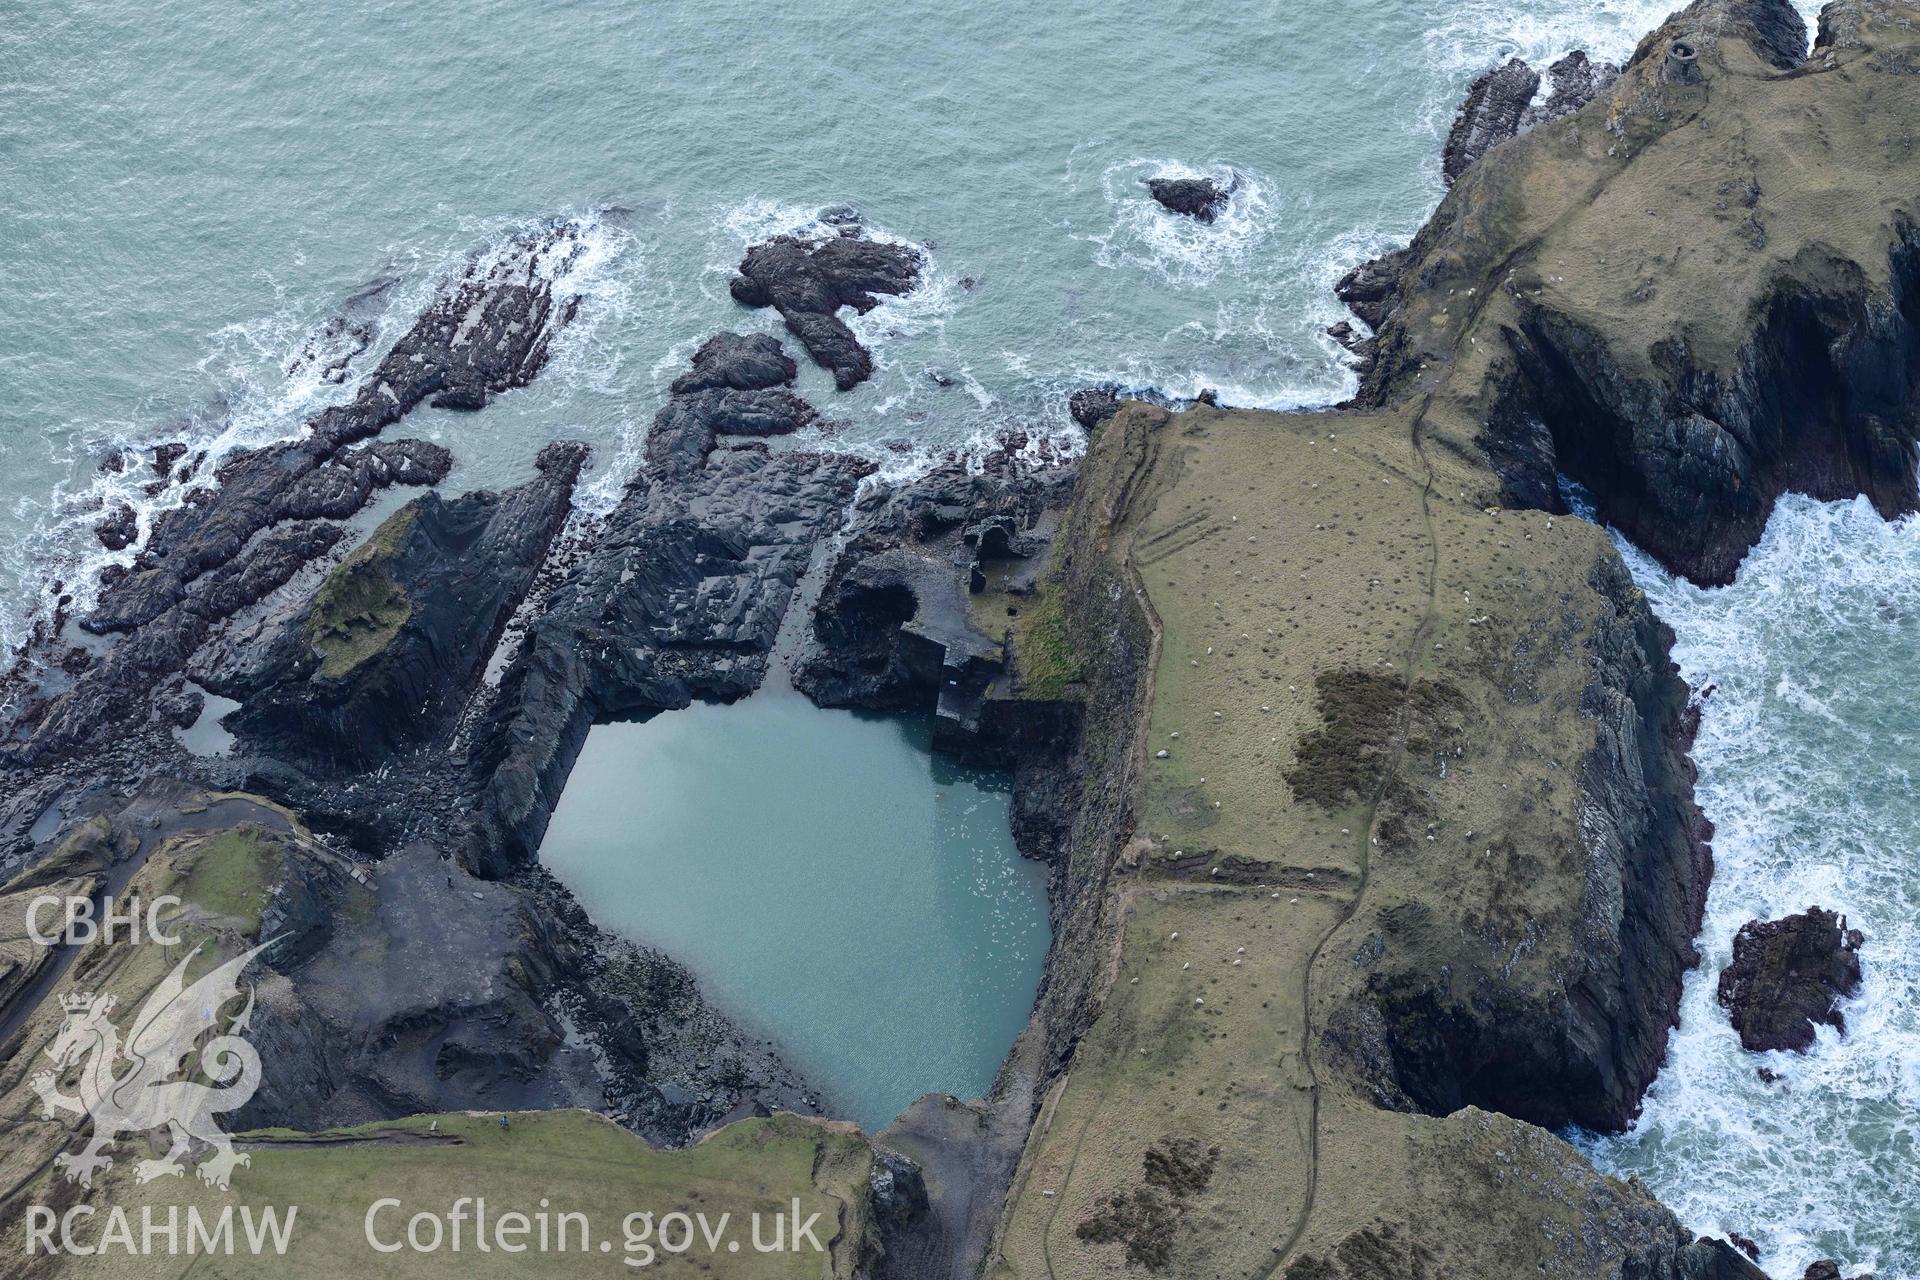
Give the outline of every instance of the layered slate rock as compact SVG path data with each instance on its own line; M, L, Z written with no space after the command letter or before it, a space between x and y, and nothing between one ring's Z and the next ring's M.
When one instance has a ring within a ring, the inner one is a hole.
M662 474L682 478L698 473L722 436L765 438L790 434L818 420L813 407L790 389L798 368L772 335L744 336L728 332L708 339L693 356L690 370L673 381L669 401L659 414L647 440L647 462Z
M846 306L863 315L879 304L880 295L904 295L917 285L924 262L922 253L909 245L865 239L855 227L844 227L841 234L817 241L782 235L749 249L729 287L734 300L750 308L773 307L818 365L832 373L840 391L851 389L872 375L872 357L837 313Z
M476 798L468 856L484 874L500 875L534 854L590 725L599 721L688 705L695 699L732 701L759 687L783 616L821 536L838 525L869 463L847 456L770 450L761 436L789 433L813 416L788 385L795 369L773 340L723 335L707 343L654 423L647 442L648 461L597 530L582 561L553 593L501 678L499 693L480 733L472 772Z
M1450 185L1492 146L1514 136L1540 84L1540 77L1524 60L1514 59L1474 79L1466 98L1456 114L1445 145L1442 167L1443 177Z
M1579 110L1610 87L1618 77L1619 68L1609 63L1595 63L1582 50L1576 50L1550 65L1547 73L1550 90L1547 99L1531 104L1522 114L1519 125L1521 131L1552 122Z
M1750 921L1735 936L1732 962L1720 974L1716 994L1748 1051L1779 1050L1805 1051L1814 1041L1819 1024L1845 1031L1841 1002L1859 993L1862 977L1858 951L1864 940L1859 930L1848 928L1845 917L1818 907L1774 921Z
M1211 224L1230 199L1230 190L1207 178L1151 178L1145 182L1153 199L1169 210L1206 224Z
M1481 74L1473 81L1451 128L1443 154L1443 178L1450 185L1492 147L1505 140L1578 111L1613 84L1620 70L1611 64L1593 62L1584 51L1576 50L1553 63L1546 72L1551 91L1544 100L1537 99L1542 77L1527 63L1517 58Z
M19 726L32 736L9 751L17 764L43 764L68 758L91 748L115 746L148 718L154 694L183 669L220 623L288 583L304 564L332 549L345 534L340 526L323 521L304 520L276 525L253 539L241 553L201 575L181 590L179 599L117 644L68 688L43 703L29 704Z
M227 721L246 749L327 773L363 772L376 768L401 747L435 738L460 708L569 514L572 487L588 452L584 445L561 443L541 450L531 482L504 492L474 491L449 500L431 492L404 506L334 570L307 605L251 654L252 662L206 673L206 687L244 703Z
M157 515L130 568L113 566L103 576L96 608L80 622L87 631L120 637L107 654L68 687L48 686L10 725L8 753L20 763L40 767L119 745L146 722L152 703L221 624L264 600L345 537L337 522L363 510L374 493L391 485L437 485L453 464L449 450L428 441L371 439L423 402L446 408L477 409L496 393L528 383L546 363L553 340L577 310L578 296L555 293L554 281L578 248L579 229L564 221L541 228L476 261L434 301L368 377L350 402L321 410L295 439L238 454L218 468L214 487L191 490L183 504ZM113 512L103 521L99 535L108 546L131 546L140 531L130 512ZM181 478L199 465L180 444L157 449L153 469L163 477Z
M553 294L555 266L577 250L578 229L559 222L474 262L421 316L366 379L352 401L320 411L299 439L242 454L220 467L216 489L159 517L131 572L105 586L98 609L82 624L97 632L127 631L159 616L197 575L230 559L259 531L289 519L343 518L361 508L372 490L388 483L436 483L449 465L444 449L415 443L348 450L398 421L422 402L449 409L476 410L498 393L528 384L545 365L554 339L578 310L578 296Z

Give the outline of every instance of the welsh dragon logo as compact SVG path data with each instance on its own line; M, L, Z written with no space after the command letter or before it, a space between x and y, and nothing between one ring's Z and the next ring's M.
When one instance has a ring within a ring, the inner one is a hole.
M258 1089L262 1073L257 1051L239 1034L248 1028L255 999L249 984L244 1007L223 1032L219 1026L220 1009L241 996L239 975L268 942L219 965L189 986L184 975L199 950L187 956L152 993L135 1018L124 1044L109 1017L116 1001L111 995L79 994L61 997L67 1015L63 1028L46 1052L60 1071L85 1060L76 1098L58 1092L56 1071L41 1071L31 1082L50 1118L63 1111L92 1119L92 1136L83 1152L58 1154L53 1163L71 1180L90 1188L95 1173L113 1164L103 1150L120 1134L170 1129L172 1145L163 1157L138 1161L134 1175L139 1182L184 1174L183 1162L195 1139L215 1149L195 1170L200 1180L225 1190L235 1167L250 1164L250 1156L238 1152L213 1115L242 1107ZM198 1050L198 1069L213 1085L188 1079L181 1062Z

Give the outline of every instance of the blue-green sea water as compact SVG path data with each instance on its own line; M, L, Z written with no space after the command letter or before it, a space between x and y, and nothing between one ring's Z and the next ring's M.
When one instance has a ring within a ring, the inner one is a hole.
M0 1L0 387L0 644L14 644L51 574L87 597L99 504L123 496L143 510L184 500L178 489L148 499L145 473L102 477L95 468L114 446L186 439L218 450L285 436L320 405L352 394L296 358L312 334L347 306L381 325L364 366L464 259L534 219L577 216L592 245L567 284L585 296L580 319L539 381L471 418L422 409L401 430L439 437L457 453L456 485L519 480L541 441L567 434L597 447L590 500L610 503L670 380L700 339L721 327L777 329L777 318L734 306L725 285L748 242L852 203L876 231L932 245L929 286L858 321L883 367L871 383L844 397L809 378L843 428L835 442L900 466L1016 428L1073 439L1061 393L1106 378L1185 394L1213 385L1232 402L1281 406L1338 399L1351 377L1323 327L1343 315L1328 288L1345 268L1414 231L1439 195L1438 140L1468 77L1503 54L1547 56L1577 43L1618 58L1665 8L1658 0L1364 0L1172 6L1133 1L759 5L726 0L584 3L483 0L432 6L373 0L232 6L171 0ZM1230 168L1243 179L1231 209L1210 229L1169 214L1146 198L1143 175Z
M543 844L541 857L602 923L694 962L709 996L749 1017L828 1097L830 1109L877 1131L923 1092L980 1097L1026 1019L1048 945L1045 868L1013 854L1008 824L1009 780L930 755L931 718L867 715L819 709L790 689L770 689L736 705L703 707L593 728Z
M1912 687L1920 645L1920 517L1887 523L1863 500L1826 504L1790 494L1728 587L1704 590L1674 579L1630 546L1622 550L1655 609L1677 632L1675 656L1690 683L1709 689L1695 746L1699 803L1714 826L1715 871L1699 945L1704 963L1688 977L1668 1059L1631 1134L1582 1142L1608 1173L1640 1176L1696 1230L1743 1233L1760 1244L1769 1274L1796 1278L1813 1262L1828 1257L1884 1279L1920 1277L1920 794L1920 727L1912 712ZM1837 910L1865 934L1862 992L1843 1006L1845 1034L1823 1027L1809 1053L1747 1053L1714 996L1741 924L1804 911L1810 904ZM1762 1065L1780 1077L1772 1084L1759 1078Z

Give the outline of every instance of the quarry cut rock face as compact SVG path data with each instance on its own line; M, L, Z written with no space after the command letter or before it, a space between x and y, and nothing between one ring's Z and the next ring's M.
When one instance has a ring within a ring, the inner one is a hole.
M1908 696L1916 647L1915 77L1920 11L1904 0L1836 0L1817 19L1784 0L1458 6L1150 12L1127 0L1067 11L763 11L722 2L696 12L344 11L166 22L109 3L17 34L19 171L0 193L17 258L0 319L19 431L0 432L0 635L0 1113L10 1137L9 1205L54 1224L36 1275L187 1274L198 1257L79 1252L91 1222L298 1205L283 1266L298 1274L464 1274L502 1259L557 1276L665 1260L723 1277L1438 1276L1739 1280L1792 1275L1918 1277L1909 1053L1920 1003ZM465 1249L550 1210L577 1214L592 1246ZM176 1046L182 1078L131 1091Z

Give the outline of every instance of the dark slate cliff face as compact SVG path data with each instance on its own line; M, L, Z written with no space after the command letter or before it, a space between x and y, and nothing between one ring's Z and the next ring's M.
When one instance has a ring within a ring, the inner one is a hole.
M696 699L731 701L754 691L763 679L777 632L819 538L839 525L868 464L849 456L767 451L759 441L722 442L722 436L782 434L794 430L812 410L786 389L795 365L767 342L723 336L709 343L654 424L648 443L649 464L630 484L619 505L592 531L590 550L550 598L515 653L476 737L469 783L476 800L467 854L477 871L498 876L533 856L588 730L597 721L686 706Z
M1444 150L1443 177L1450 185L1491 146L1514 135L1540 84L1540 75L1519 59L1515 59L1476 78L1454 120Z
M1490 424L1486 446L1504 471L1510 501L1517 505L1554 505L1552 468L1580 481L1596 496L1603 517L1671 569L1706 585L1728 583L1748 547L1757 540L1779 495L1790 490L1829 500L1864 494L1889 519L1920 506L1915 447L1920 438L1920 322L1920 230L1903 222L1891 260L1891 293L1877 297L1854 263L1807 254L1790 265L1761 304L1752 333L1729 374L1699 367L1681 334L1654 347L1657 379L1638 378L1621 369L1603 337L1576 319L1543 308L1525 307L1507 337L1518 358L1514 385Z
M504 493L472 492L448 501L431 492L402 509L329 576L309 606L261 656L265 668L208 673L208 688L245 701L228 722L246 750L328 772L355 773L377 768L399 749L440 736L471 693L511 614L524 598L569 512L573 484L588 452L583 444L556 444L540 452L534 481Z
M1693 768L1686 755L1697 717L1667 655L1673 636L1651 613L1616 557L1595 563L1588 583L1599 603L1581 647L1590 677L1579 695L1578 715L1593 726L1593 744L1576 766L1577 847L1559 860L1538 834L1496 827L1480 838L1503 852L1518 840L1538 875L1565 881L1515 929L1490 924L1484 910L1449 902L1445 885L1435 883L1433 898L1383 910L1359 960L1369 972L1362 996L1334 1016L1329 1033L1386 1106L1444 1116L1469 1104L1556 1129L1572 1123L1607 1131L1626 1127L1663 1059L1685 974L1699 959L1690 941L1698 930L1710 877L1709 828L1693 803ZM1382 859L1435 857L1415 839L1398 851L1386 840Z
M1024 798L1032 810L1051 813L1056 824L1052 951L1036 1006L1049 1077L1066 1068L1076 1044L1096 1015L1107 962L1101 915L1115 861L1135 827L1133 792L1140 764L1140 741L1157 653L1154 622L1131 570L1111 553L1117 534L1151 505L1140 498L1165 442L1152 428L1166 419L1164 409L1129 404L1103 423L1083 463L1067 525L1055 553L1066 621L1075 651L1084 659L1085 700L1073 752L1042 786L1030 785Z

